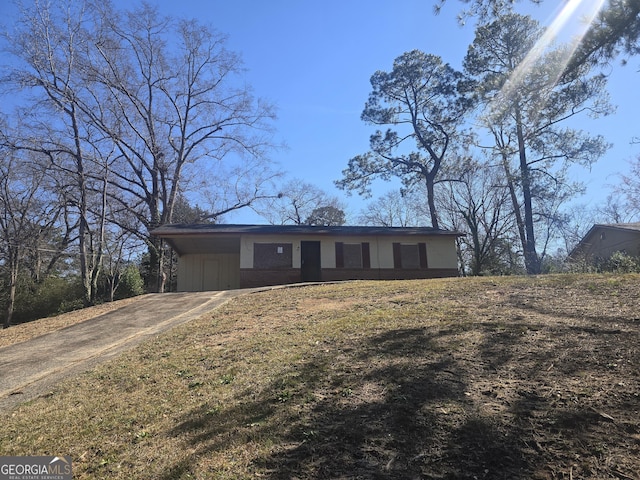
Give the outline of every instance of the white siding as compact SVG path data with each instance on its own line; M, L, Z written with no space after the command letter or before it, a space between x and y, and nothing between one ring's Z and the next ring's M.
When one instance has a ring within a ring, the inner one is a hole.
M377 237L377 252L374 254L374 243L371 244L371 258L372 268L389 268L394 268L393 249L393 243L409 244L426 243L428 268L438 269L442 268L447 269L457 269L457 258L454 238L450 236L444 237L433 236L415 237L400 236L396 237L390 236L386 237Z
M432 237L431 238L422 240L427 243L427 248L428 268L457 268L457 256L454 238Z

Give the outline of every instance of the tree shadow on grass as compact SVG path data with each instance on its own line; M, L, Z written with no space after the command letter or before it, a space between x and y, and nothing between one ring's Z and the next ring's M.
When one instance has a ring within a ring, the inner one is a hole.
M259 398L238 401L236 406L212 416L207 414L206 407L188 414L171 434L187 437L194 448L194 456L211 455L243 442L268 437L275 442L269 454L256 459L249 468L263 478L284 479L360 478L369 479L454 478L530 478L530 470L515 433L501 431L493 421L475 412L467 397L468 380L466 371L446 348L448 334L418 328L390 331L364 340L358 348L338 355L334 351L295 367L296 384L291 382L291 372L283 372ZM177 464L164 478L179 478L187 472L193 457ZM284 383L289 386L290 396L284 400L277 397Z
M570 474L576 451L591 462L595 455L588 443L602 443L611 420L591 408L591 397L570 398L551 396L555 381L563 382L575 367L595 373L603 367L578 347L572 325L559 326L549 335L539 337L546 325L530 320L503 323L487 322L472 327L482 333L480 342L470 347L459 329L450 327L398 329L367 337L354 344L351 340L315 350L303 363L288 366L259 392L243 391L230 401L229 407L212 410L208 404L187 413L170 434L182 437L193 453L177 462L162 478L167 480L201 475L196 466L202 458L223 455L244 444L272 445L248 456L248 464L228 473L230 477L243 478L253 475L274 480L339 478L382 479L503 479L560 478ZM631 410L637 410L638 398L631 393L615 396L616 408L627 402ZM576 364L560 366L556 356L565 354L559 346L567 347ZM628 420L618 426L637 435L637 422ZM585 464L579 473L594 472L596 467ZM608 339L600 339L595 346L604 347ZM592 336L591 330L579 330L579 334Z
M573 321L578 324L572 327L581 330L580 324L587 323L586 330L592 333L615 334L620 333L620 327L637 328L640 323L640 317L634 304L628 300L637 297L636 289L629 292L617 292L610 294L599 292L593 294L593 299L589 299L588 295L584 294L580 302L573 301L565 298L561 291L549 290L545 296L537 297L521 293L513 293L508 297L506 304L516 308L524 313L533 312L539 315L569 322Z
M483 333L483 339L477 350L478 362L493 374L484 375L485 384L489 384L494 397L507 396L501 431L519 443L530 464L539 463L535 473L543 478L625 478L626 472L637 471L637 456L626 453L635 449L627 434L637 431L637 412L640 402L633 388L639 383L632 367L636 350L637 331L624 325L620 328L611 324L617 318L594 319L571 315L548 316L543 308L530 308L540 313L537 317L523 316L518 320L503 322L485 322L479 326ZM612 457L621 465L618 470L612 470ZM509 429L503 428L510 421Z

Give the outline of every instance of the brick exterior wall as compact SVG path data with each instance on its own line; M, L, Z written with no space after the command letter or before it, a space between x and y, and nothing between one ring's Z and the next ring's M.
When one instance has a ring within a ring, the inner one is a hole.
M413 270L387 269L322 269L322 281L359 280L385 280L408 279L424 279L450 277L456 277L459 275L457 269L417 269Z
M365 280L421 279L457 277L459 272L455 269L418 269L414 270L384 269L322 269L322 281ZM300 269L276 269L272 270L260 269L240 269L240 288L248 288L296 283L302 282Z
M300 269L276 269L272 270L258 269L240 269L240 288L249 288L276 285L288 284L301 282L301 273Z

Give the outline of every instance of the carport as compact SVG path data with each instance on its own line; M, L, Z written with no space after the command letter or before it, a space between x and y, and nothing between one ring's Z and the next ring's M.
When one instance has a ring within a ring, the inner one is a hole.
M240 288L240 248L241 240L240 235L231 233L214 236L202 235L202 229L192 226L191 228L182 230L182 234L163 237L179 257L177 276L178 280L177 291L206 291L227 290Z

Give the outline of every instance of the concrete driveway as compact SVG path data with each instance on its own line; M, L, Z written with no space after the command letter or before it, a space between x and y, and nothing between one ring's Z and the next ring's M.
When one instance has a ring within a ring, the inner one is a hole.
M271 288L208 292L152 294L146 295L126 306L75 325L20 343L0 348L0 411L5 411L18 404L49 392L62 379L87 370L94 366L111 358L148 338L200 316L216 308L236 296Z

